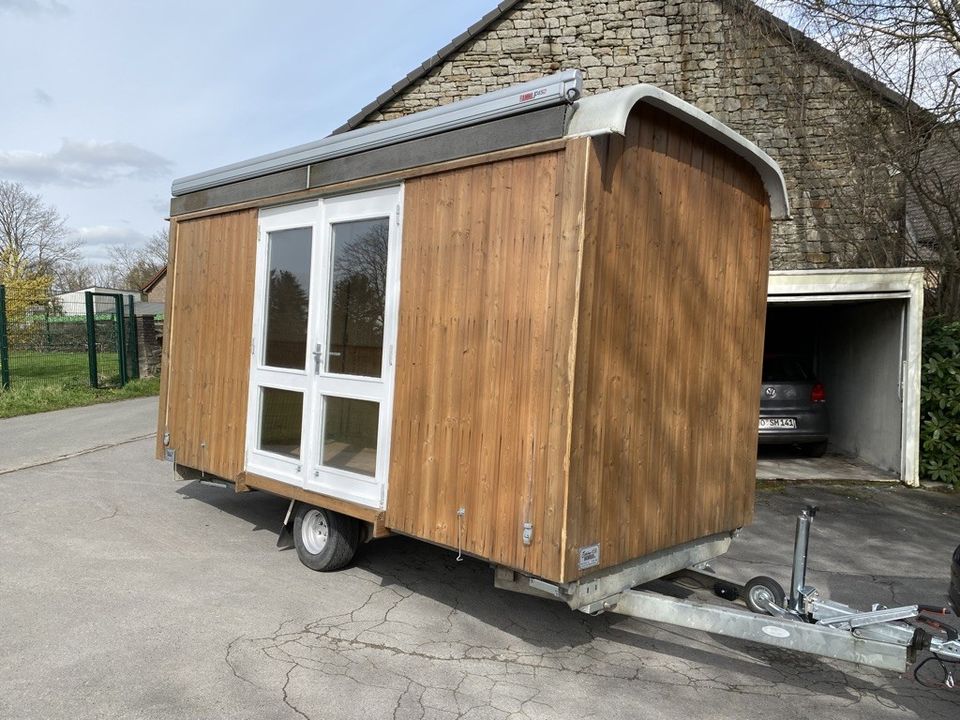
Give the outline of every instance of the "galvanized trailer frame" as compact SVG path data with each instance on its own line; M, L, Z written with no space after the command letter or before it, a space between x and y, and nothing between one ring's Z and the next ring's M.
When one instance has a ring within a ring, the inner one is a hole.
M781 648L898 672L904 672L924 649L940 659L960 662L960 640L955 629L927 615L945 616L950 610L914 604L891 608L876 604L866 612L822 597L806 580L810 528L817 509L809 506L800 511L797 521L790 593L788 597L768 578L755 578L742 587L696 570L727 550L735 533L705 538L657 553L598 576L565 585L554 585L501 567L496 570L495 587L565 602L573 609L592 615L607 612L646 621L664 623ZM669 579L688 574L717 584L716 593L731 599L745 593L750 612L731 605L676 597L638 586L660 579Z

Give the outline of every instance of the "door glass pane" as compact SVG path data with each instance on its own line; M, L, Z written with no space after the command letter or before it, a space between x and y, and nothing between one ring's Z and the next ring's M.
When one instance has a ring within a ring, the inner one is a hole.
M327 372L361 376L377 377L381 375L384 323L386 270L388 249L389 222L387 218L380 218L333 224L333 249L332 290L330 304L330 333L328 339Z
M336 397L324 397L325 408L323 450L323 465L375 477L376 471L377 439L378 434L379 406L377 402Z
M270 388L262 388L259 449L298 459L300 458L301 433L303 409L303 394L299 392Z
M269 279L267 292L266 331L263 362L267 366L305 370L311 254L312 229L308 227L272 232L268 233Z

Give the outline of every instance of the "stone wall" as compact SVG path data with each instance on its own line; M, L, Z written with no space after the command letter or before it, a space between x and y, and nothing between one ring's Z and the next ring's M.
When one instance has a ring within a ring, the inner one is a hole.
M160 371L163 336L163 320L157 320L151 315L136 317L136 330L140 377L159 375Z
M642 82L653 83L697 105L752 140L781 164L788 186L794 219L775 223L771 264L775 269L883 265L897 263L886 251L901 231L902 192L886 170L878 140L878 127L890 127L891 105L817 50L762 14L747 0L639 0L600 2L593 0L524 0L369 118L367 122L389 119L570 68L583 70L585 94Z

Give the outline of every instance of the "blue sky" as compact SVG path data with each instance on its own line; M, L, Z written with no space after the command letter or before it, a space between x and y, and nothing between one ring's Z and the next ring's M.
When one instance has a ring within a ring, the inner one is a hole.
M84 255L89 262L104 262L111 244L136 244L165 225L171 179L323 137L495 6L496 0L356 0L349 2L286 0L0 0L0 67L4 68L0 102L0 179L17 181L58 208L85 243Z

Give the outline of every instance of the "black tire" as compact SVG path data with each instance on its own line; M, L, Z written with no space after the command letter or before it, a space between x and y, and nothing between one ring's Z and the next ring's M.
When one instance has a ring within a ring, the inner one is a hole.
M745 585L742 597L748 609L757 614L772 614L767 607L771 602L779 607L784 607L785 592L781 585L775 580L766 576L757 576L748 581Z
M826 440L808 444L803 446L804 451L807 456L816 458L823 457L827 450L828 443Z
M300 561L307 567L316 571L326 572L341 569L353 559L359 544L359 525L356 519L325 509L299 503L295 515L293 532L294 542Z

